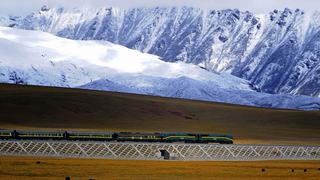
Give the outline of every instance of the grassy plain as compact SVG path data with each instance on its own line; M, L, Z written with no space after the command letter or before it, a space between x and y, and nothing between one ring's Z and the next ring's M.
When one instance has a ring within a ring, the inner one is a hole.
M260 108L209 102L167 98L130 94L74 89L0 84L0 129L48 129L71 130L117 131L144 132L181 132L214 133L232 134L235 138L235 143L257 143L280 144L320 144L320 111L301 111L274 109Z
M138 161L116 160L86 159L60 159L24 157L0 157L0 179L22 179L26 180L43 179L64 179L69 176L72 179L103 179L136 179L140 180L147 179L181 179L185 180L194 179L200 180L205 179L230 180L264 180L268 179L281 180L320 180L320 161L279 161L239 162L205 162L193 161L189 162L181 161ZM264 173L261 169L265 169ZM41 162L38 165L37 161Z

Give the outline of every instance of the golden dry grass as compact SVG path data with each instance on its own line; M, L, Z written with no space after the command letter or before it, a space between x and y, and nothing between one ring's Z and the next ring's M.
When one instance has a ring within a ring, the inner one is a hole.
M232 134L235 138L235 143L257 143L280 144L320 144L320 111L310 111L312 112L273 109L259 108L218 103L167 98L129 94L72 89L14 85L0 84L0 128L5 129L42 129L85 130L104 131L159 132L181 132L214 133Z
M136 161L118 160L72 159L35 158L32 157L1 157L0 166L0 179L63 179L68 176L72 179L136 179L140 180L147 179L192 179L245 180L261 179L290 180L320 180L320 161L271 161L249 162L207 162L193 161L189 162L179 161ZM35 163L40 160L40 164ZM296 171L291 172L292 168ZM265 172L261 171L265 168ZM307 168L307 172L303 171Z

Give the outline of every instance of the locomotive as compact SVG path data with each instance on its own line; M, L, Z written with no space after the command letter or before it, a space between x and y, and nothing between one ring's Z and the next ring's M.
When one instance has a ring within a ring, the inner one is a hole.
M171 143L175 142L194 143L212 143L229 144L233 144L233 136L229 135L217 134L204 134L182 133L143 133L135 132L137 133L127 132L92 132L70 131L38 131L4 130L0 130L0 139L35 140L58 140L99 141L104 141L127 142L164 142Z

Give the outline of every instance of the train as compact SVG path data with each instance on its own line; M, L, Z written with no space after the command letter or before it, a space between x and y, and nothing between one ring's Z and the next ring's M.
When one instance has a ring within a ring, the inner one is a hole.
M229 144L233 144L233 135L213 134L206 134L184 133L143 133L135 132L137 133L127 132L95 132L73 131L34 131L12 130L0 130L0 139L4 139L9 140L9 139L22 140L56 140L91 141L103 141L126 142L161 142L172 143L176 142L191 143L210 143Z

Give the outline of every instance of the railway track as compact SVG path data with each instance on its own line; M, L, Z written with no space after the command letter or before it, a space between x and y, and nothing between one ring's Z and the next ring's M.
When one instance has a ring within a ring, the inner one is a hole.
M149 143L127 142L107 142L85 141L60 141L28 140L0 140L0 156L43 156L54 157L77 158L94 158L117 159L129 159L152 160L161 160L165 159L178 160L194 160L225 161L246 161L269 160L320 160L320 146L299 146L265 145L239 145L235 144L231 145L209 144L197 144L175 143Z

